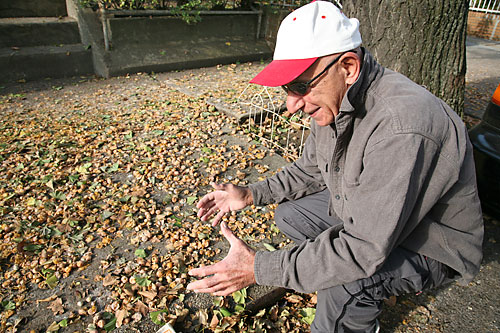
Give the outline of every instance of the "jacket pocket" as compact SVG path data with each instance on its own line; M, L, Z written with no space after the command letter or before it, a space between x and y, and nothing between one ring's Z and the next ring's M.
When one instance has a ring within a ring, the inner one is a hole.
M347 188L351 187L355 187L360 185L360 177L363 170L363 155L358 156L348 152L346 158L344 166L343 179L344 184Z
M362 168L358 167L354 167L354 168L346 163L345 170L343 176L343 182L346 187L347 188L351 188L356 187L360 185L360 172Z

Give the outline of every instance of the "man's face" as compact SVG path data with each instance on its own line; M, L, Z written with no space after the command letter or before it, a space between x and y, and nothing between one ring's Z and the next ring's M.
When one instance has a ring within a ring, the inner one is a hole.
M286 105L289 112L294 113L301 109L315 120L319 126L327 126L333 123L339 111L342 100L349 86L346 82L345 71L341 63L343 57L325 73L313 82L305 95L301 96L292 92L288 93ZM321 72L335 57L335 55L323 57L319 59L301 75L293 82L307 82Z

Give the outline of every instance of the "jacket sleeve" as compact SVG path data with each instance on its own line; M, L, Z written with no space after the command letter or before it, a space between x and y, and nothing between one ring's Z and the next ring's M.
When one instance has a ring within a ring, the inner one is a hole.
M312 123L311 131L305 143L303 153L299 159L271 177L259 182L249 185L251 191L253 196L255 205L264 205L272 203L280 203L286 200L295 200L307 195L318 192L326 188L326 186L318 167L316 155L315 125Z
M332 228L325 231L315 239L306 241L290 250L280 250L272 252L257 252L255 263L256 283L264 285L277 285L303 292L311 292L346 283L371 276L382 266L400 235L415 227L419 220L439 197L452 186L453 179L458 171L456 165L447 165L444 171L435 170L439 153L437 144L421 135L409 134L398 134L385 139L368 147L364 154L362 170L356 175L344 175L344 182L346 177L351 177L352 183L344 186L345 201L344 228L339 234ZM426 187L432 179L434 188Z

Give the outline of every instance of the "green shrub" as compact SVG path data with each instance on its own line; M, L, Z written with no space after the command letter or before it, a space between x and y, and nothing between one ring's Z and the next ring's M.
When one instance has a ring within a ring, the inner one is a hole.
M100 7L107 9L138 10L175 10L217 10L250 8L251 2L250 0L180 0L79 0L79 2L82 7L93 8L95 9Z

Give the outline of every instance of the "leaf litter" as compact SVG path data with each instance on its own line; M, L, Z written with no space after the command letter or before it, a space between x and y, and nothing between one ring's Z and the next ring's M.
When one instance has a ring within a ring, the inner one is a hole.
M1 326L3 331L15 332L22 328L31 331L74 331L75 327L87 332L110 331L126 325L131 327L148 318L157 325L174 324L187 331L210 329L214 331L300 331L311 318L309 309L312 295L307 295L298 303L286 302L255 314L246 313L245 304L249 300L245 290L235 293L229 302L190 312L190 296L185 289L189 279L187 272L191 268L210 264L223 257L222 249L216 245L223 241L217 231L196 217L195 203L209 190L211 181L245 184L271 174L267 159L274 153L258 145L234 122L205 101L206 95L195 98L171 89L161 82L144 74L107 80L96 80L65 88L0 97L0 233ZM263 208L253 208L225 217L232 229L251 246L275 249L288 245L272 223L274 205ZM244 81L220 97L233 102ZM232 65L225 68L230 72L241 68ZM35 313L44 318L32 319Z

